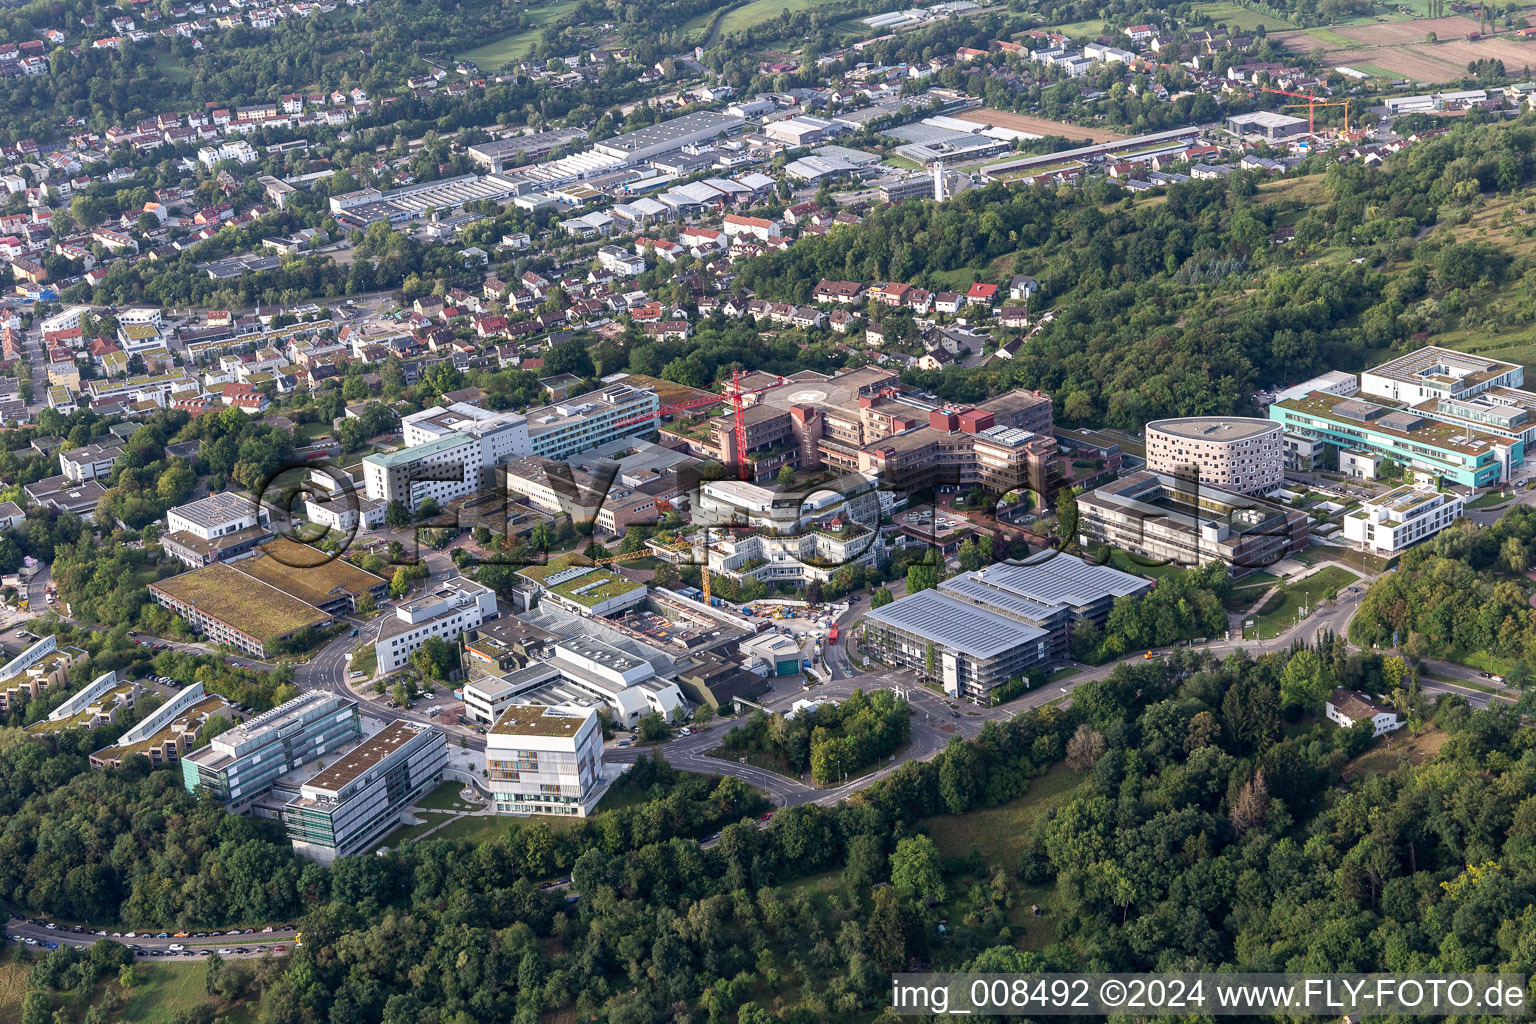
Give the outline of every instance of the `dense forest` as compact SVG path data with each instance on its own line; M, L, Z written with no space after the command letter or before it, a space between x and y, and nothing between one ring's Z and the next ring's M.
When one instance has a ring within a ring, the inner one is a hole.
M329 870L295 860L266 824L232 816L186 795L170 771L84 772L85 737L60 739L58 752L11 732L0 746L0 884L12 905L32 911L169 926L296 918L305 940L261 995L263 1021L526 1022L561 1009L602 1021L804 1022L879 1009L888 995L887 973L916 958L944 969L1469 970L1479 965L1526 974L1536 965L1536 945L1522 915L1536 896L1536 735L1506 709L1473 710L1455 696L1427 705L1395 659L1355 652L1334 640L1253 659L1181 652L1078 686L1068 711L1047 707L985 728L976 741L955 741L933 762L912 763L838 807L798 806L760 826L761 799L733 780L706 780L642 759L629 779L652 798L561 831L526 822L481 845L430 839L379 857L344 858ZM1340 774L1373 744L1369 725L1342 731L1282 697L1300 674L1392 696L1417 730L1439 736L1439 757L1420 768L1378 758L1343 782ZM997 837L990 855L946 847L942 837L959 816L1034 796L1048 771L1069 786L1025 831ZM573 874L576 901L536 885L565 871ZM707 850L695 837L722 830Z
M1461 658L1490 654L1519 664L1520 682L1529 677L1529 667L1536 664L1536 612L1528 598L1531 582L1523 575L1536 559L1536 510L1518 504L1489 526L1481 527L1464 520L1403 554L1396 571L1378 580L1368 592L1349 630L1355 643L1389 645L1396 639L1410 655Z

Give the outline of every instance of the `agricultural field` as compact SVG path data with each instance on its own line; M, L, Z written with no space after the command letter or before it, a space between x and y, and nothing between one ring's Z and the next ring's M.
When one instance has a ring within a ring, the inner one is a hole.
M720 19L719 33L727 33L747 31L780 17L786 11L792 14L810 10L824 4L824 0L749 0L751 1L730 11Z
M458 55L458 59L473 61L486 70L493 70L506 63L526 57L532 50L543 28L574 10L578 0L553 0L553 2L528 10L530 26Z
M1045 30L1058 32L1073 38L1094 37L1104 32L1107 23L1102 19L1089 19L1081 21L1041 27Z
M1208 15L1215 24L1225 24L1230 29L1234 28L1243 31L1250 32L1262 25L1270 29L1283 22L1274 16L1266 19L1263 15L1231 2L1210 2L1193 5L1191 12L1192 18L1197 20Z
M1370 47L1349 51L1349 58L1386 70L1393 75L1424 83L1431 83L1455 80L1465 74L1465 65L1443 60L1431 55L1427 46L1421 43L1416 47Z
M1363 25L1338 26L1333 30L1339 34L1368 45L1383 46L1410 43L1423 43L1428 33L1433 32L1441 39L1455 38L1478 31L1477 21L1460 15L1442 18Z
M1519 75L1536 61L1536 41L1525 41L1506 31L1471 42L1464 37L1479 30L1475 19L1457 16L1444 18L1346 24L1273 34L1293 53L1310 53L1320 49L1329 53L1329 63L1343 64L1382 78L1404 78L1423 83L1447 82L1462 77L1468 64L1479 59L1501 60L1511 75ZM1433 31L1439 41L1430 44L1425 38Z
M1082 126L1031 116L982 107L951 115L961 120L1045 136L1060 136L1073 140L1084 140L1094 143L1118 141L1127 137L1101 128L1086 128Z

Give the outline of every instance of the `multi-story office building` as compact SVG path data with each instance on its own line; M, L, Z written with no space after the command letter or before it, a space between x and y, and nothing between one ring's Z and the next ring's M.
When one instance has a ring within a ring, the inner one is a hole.
M496 811L511 814L546 814L586 817L602 795L602 730L596 709L591 707L509 706L486 735L486 768Z
M1279 423L1288 435L1327 442L1345 453L1359 450L1376 458L1387 457L1437 479L1469 487L1489 487L1508 480L1511 470L1524 462L1524 441L1435 419L1419 411L1372 400L1364 394L1347 398L1316 391L1304 398L1286 400L1270 406L1270 418Z
M897 372L873 367L865 367L832 376L802 371L772 387L776 379L760 373L743 380L744 388L768 387L751 397L742 417L752 481L769 481L784 467L882 473L908 481L897 489L918 489L939 482L983 486L1001 492L1025 485L1048 494L1055 447L1051 438L1052 404L1048 396L1018 390L966 409L941 408L932 399L903 393ZM729 413L709 421L707 438L674 427L667 432L701 456L733 465L737 460L735 417Z
M1304 456L1301 444L1323 442L1339 449L1341 470L1350 454L1364 456L1350 463L1355 472L1368 474L1381 458L1390 458L1430 478L1470 487L1487 487L1504 483L1525 461L1525 450L1536 442L1536 393L1523 390L1523 369L1520 365L1447 349L1425 347L1361 373L1358 392L1352 394L1339 387L1313 389L1302 396L1288 390L1271 405L1268 417L1282 425L1298 460Z
M469 147L467 153L476 164L494 173L500 173L521 162L530 163L544 158L557 149L580 144L587 137L583 129L554 129L548 131L510 136Z
M165 552L194 568L222 561L228 561L248 555L258 546L275 538L267 509L238 494L223 492L168 510L161 543Z
M526 587L541 600L574 614L590 617L612 617L637 606L645 601L649 593L646 585L623 576L609 569L593 566L542 565L524 567L516 574L526 581Z
M880 480L872 474L850 473L804 492L785 492L775 488L733 480L703 483L690 518L697 524L750 528L753 532L711 531L707 560L711 570L740 581L750 576L766 582L827 581L843 564L871 564L888 554L888 545L879 528L898 504L894 490L880 488ZM706 558L702 532L694 535L693 559L702 563Z
M1411 486L1403 486L1363 502L1361 507L1345 515L1343 523L1345 537L1366 550L1385 557L1392 557L1413 544L1428 538L1443 530L1463 514L1465 502L1460 495Z
M1463 400L1496 388L1521 388L1523 384L1523 367L1519 364L1434 346L1426 346L1365 371L1360 374L1360 392L1412 405L1435 399Z
M682 693L674 679L659 677L655 663L634 652L635 645L629 641L627 650L614 643L584 637L564 638L538 651L522 668L472 679L462 687L466 714L472 720L490 726L512 705L575 706L607 707L609 720L620 728L634 728L642 717L654 712L671 722L687 709Z
M381 502L399 501L414 510L429 497L441 504L487 490L495 484L493 469L507 460L530 454L529 422L518 413L491 413L458 402L448 408L434 407L402 420L405 448L395 452L370 454L362 461L366 496Z
M495 593L489 588L461 577L454 577L444 581L410 602L397 605L394 616L383 619L376 648L379 671L387 673L405 666L411 653L419 648L427 638L436 637L451 641L499 614Z
M900 491L922 490L939 485L954 486L966 491L975 486L994 495L1024 487L1049 499L1056 487L1058 448L1055 438L1014 427L988 426L971 433L958 423L968 414L935 412L929 425L876 441L859 452L861 470L878 474L887 486Z
M498 471L503 475L502 490L508 495L522 495L533 508L555 515L568 514L575 523L591 522L596 530L612 536L622 535L630 525L655 523L666 509L674 509L687 503L690 491L697 486L700 460L692 455L626 436L561 460L533 456L509 462Z
M868 639L888 663L921 671L940 682L948 694L984 703L990 690L1064 656L1072 623L1083 618L1102 626L1118 598L1139 596L1151 589L1151 582L1108 566L1094 565L1070 554L1044 551L1020 563L1002 562L943 581L937 589L922 591L865 614Z
M1304 513L1264 499L1218 489L1195 480L1141 471L1078 497L1080 540L1085 544L1102 544L1148 559L1150 564L1171 563L1190 566L1221 560L1238 576L1269 566L1308 546L1310 521Z
M182 760L183 783L188 792L206 791L235 811L242 810L258 797L266 793L282 775L361 738L361 723L356 701L334 694L317 691L303 694L220 735Z
M307 629L324 627L335 617L273 585L218 561L195 571L147 584L150 599L186 619L188 623L215 643L224 643L256 658L268 657L275 645Z
M366 851L398 824L402 812L422 794L441 782L447 762L446 734L434 727L396 720L301 785L299 796L283 807L283 820L296 853L327 864L339 857Z
M572 455L622 438L647 434L656 429L660 399L654 390L632 386L621 382L609 385L600 390L528 411L527 426L532 453L549 459L562 460Z
M1281 487L1284 481L1285 447L1280 424L1267 419L1236 417L1191 417L1152 421L1145 425L1146 468L1155 473L1189 475L1196 469L1200 483L1229 491L1254 495L1266 495Z

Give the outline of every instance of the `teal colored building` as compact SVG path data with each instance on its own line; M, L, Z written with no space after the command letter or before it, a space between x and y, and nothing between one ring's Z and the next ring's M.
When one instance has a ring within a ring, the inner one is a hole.
M1302 397L1284 399L1269 407L1269 418L1281 424L1286 434L1323 441L1344 450L1362 450L1432 474L1445 483L1477 488L1493 487L1509 479L1513 469L1524 463L1524 430L1480 429L1466 416L1438 418L1433 414L1442 403L1429 402L1413 407L1368 395L1345 396L1316 390Z

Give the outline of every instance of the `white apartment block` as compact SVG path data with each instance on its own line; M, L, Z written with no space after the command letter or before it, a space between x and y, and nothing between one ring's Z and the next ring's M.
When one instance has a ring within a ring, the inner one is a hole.
M402 434L407 447L395 452L369 455L363 462L365 492L368 498L383 502L398 500L413 511L429 496L440 504L485 490L492 482L492 470L503 462L531 454L528 421L518 413L494 413L458 403L448 408L434 407L402 420Z
M593 810L604 790L602 775L602 732L596 708L527 705L509 707L486 735L486 767L495 808L498 812L523 815L548 814L585 817Z
M1463 514L1465 502L1461 495L1408 485L1396 488L1386 494L1362 503L1361 507L1345 516L1343 522L1346 539L1375 554L1390 557L1446 528Z
M489 588L461 577L452 577L413 601L397 605L394 618L384 618L376 648L379 668L387 674L408 665L410 655L432 636L454 642L464 633L497 616L499 610L494 592Z
M598 262L603 269L617 276L626 277L637 276L645 271L646 265L643 257L614 245L604 245L598 251Z

